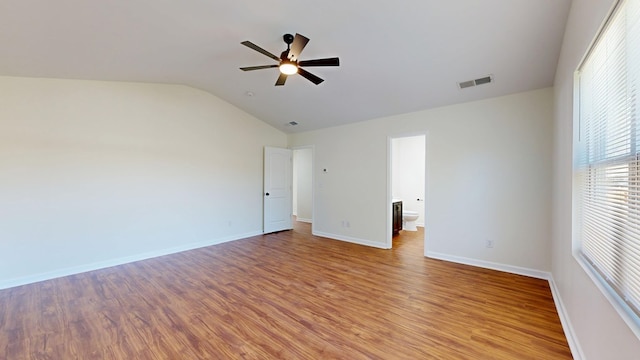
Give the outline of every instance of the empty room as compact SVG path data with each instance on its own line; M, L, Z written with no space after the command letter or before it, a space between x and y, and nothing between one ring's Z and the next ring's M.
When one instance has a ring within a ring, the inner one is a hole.
M500 0L331 2L296 1L0 0L0 359L638 359L640 343L640 146L640 0Z

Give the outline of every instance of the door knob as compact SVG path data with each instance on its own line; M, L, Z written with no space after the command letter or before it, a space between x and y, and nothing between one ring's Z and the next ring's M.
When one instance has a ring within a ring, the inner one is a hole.
M268 192L264 195L269 196L270 194Z

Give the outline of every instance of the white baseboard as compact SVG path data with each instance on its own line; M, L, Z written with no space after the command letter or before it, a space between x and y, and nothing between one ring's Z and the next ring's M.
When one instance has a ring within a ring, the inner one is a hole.
M312 223L312 219L302 218L298 217L297 216L296 221L308 223Z
M426 257L442 260L463 264L484 268L506 272L540 279L549 280L552 275L548 272L538 270L509 265L474 259L439 253L426 251Z
M558 314L568 343L574 360L584 360L585 358L584 354L578 342L567 312L561 297L560 292L552 276L551 276L549 280L551 291Z
M373 242L368 240L334 234L321 232L317 231L313 231L313 235L327 238L337 240L353 243L361 245L373 247L383 249L389 249L384 243Z
M135 255L106 260L52 271L23 277L0 281L0 290L57 278L111 267L142 260L181 252L228 242L255 236L263 235L261 231L242 234L195 243L187 244L175 247L147 252Z

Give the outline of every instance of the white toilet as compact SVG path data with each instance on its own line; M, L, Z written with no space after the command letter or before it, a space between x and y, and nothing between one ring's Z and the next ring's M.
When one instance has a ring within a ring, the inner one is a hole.
M419 213L414 211L403 210L402 214L403 222L403 230L410 231L417 231L416 222L419 216Z

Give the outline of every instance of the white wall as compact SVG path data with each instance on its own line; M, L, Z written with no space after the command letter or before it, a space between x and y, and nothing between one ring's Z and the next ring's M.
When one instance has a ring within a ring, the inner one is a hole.
M308 222L312 222L312 168L313 150L310 148L303 148L293 150L293 171L294 177L293 181L294 203L294 213L297 217L297 221Z
M573 74L613 4L612 0L573 0L555 80L554 164L553 191L552 272L563 306L569 318L570 337L577 342L574 346L576 358L595 360L604 359L638 359L640 352L640 342L626 325L572 256L571 222L572 218L571 212L573 97Z
M530 92L368 121L316 131L290 135L291 146L315 145L315 177L314 232L320 235L381 247L387 247L388 202L387 191L387 138L408 133L427 133L427 163L428 167L425 228L428 236L427 249L430 255L462 261L480 262L484 265L498 264L537 271L550 271L551 148L552 100L553 90L549 88ZM484 247L487 239L493 240L496 246L491 249ZM350 226L342 226L345 219Z
M0 77L0 288L117 263L262 233L262 189L263 145L286 147L286 135L208 93L183 86L109 82Z
M392 192L392 197L403 200L403 211L416 211L419 215L416 225L420 226L424 226L425 213L424 204L425 180L425 135L413 136L401 137L392 139L392 166L391 170Z

